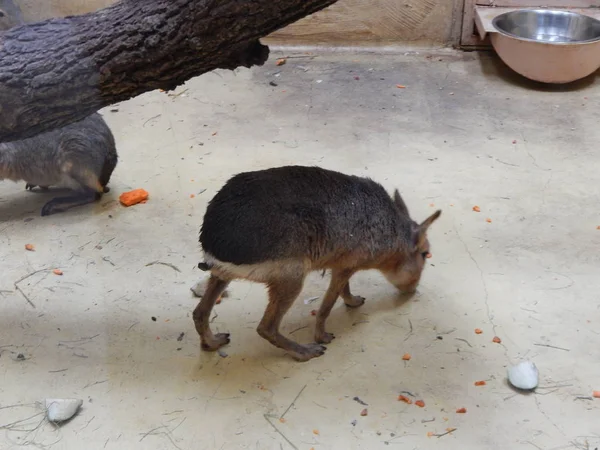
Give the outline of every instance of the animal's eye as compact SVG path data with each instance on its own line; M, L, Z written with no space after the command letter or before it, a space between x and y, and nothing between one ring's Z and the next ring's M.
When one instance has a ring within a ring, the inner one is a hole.
M6 14L2 11L0 11L0 17L4 17L5 15Z

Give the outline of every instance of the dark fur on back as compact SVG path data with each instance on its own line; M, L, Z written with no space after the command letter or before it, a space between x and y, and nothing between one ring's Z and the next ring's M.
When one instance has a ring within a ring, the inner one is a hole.
M375 253L401 245L410 239L410 222L401 213L391 197L380 184L372 180L315 167L286 166L271 169L242 173L231 178L208 204L199 239L204 250L219 260L235 264L252 264L288 258L305 258L316 260L326 255L362 249Z
M25 180L27 190L39 187L46 191L50 186L67 187L74 191L73 196L54 198L42 208L42 216L67 210L72 207L85 204L100 199L103 193L110 191L107 185L117 164L118 158L114 137L110 129L100 114L94 113L83 119L60 128L49 130L29 138L0 144L0 180L6 179L16 181ZM14 0L0 0L0 32L25 23L20 10Z
M116 166L118 157L114 137L111 131L100 114L94 113L80 121L72 123L66 126L48 131L27 139L5 143L0 143L0 179L24 180L31 184L51 186L60 185L61 180L64 176L63 164L71 161L74 175L86 171L90 171L97 176L100 183L104 188L108 184L111 175Z

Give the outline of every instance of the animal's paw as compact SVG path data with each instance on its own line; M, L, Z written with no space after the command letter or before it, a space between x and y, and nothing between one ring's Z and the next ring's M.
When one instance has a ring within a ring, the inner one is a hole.
M296 352L290 353L293 358L298 361L303 362L307 361L313 358L321 356L325 353L326 349L324 346L316 343L311 344L302 345L300 350Z
M354 308L362 306L365 302L365 298L357 295L353 295L349 298L344 300L345 305L349 307Z
M215 351L222 347L222 346L227 345L230 341L230 333L218 333L209 341L202 341L201 346L202 350L207 351Z
M66 209L64 206L59 203L55 202L51 200L44 205L41 211L41 216L47 216L65 211Z
M329 333L324 331L321 333L317 333L315 337L315 341L318 343L322 343L327 344L332 342L335 337L336 336L331 333Z

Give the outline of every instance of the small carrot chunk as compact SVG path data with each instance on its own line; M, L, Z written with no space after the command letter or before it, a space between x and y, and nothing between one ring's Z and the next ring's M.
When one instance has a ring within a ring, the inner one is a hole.
M492 222L491 218L486 218L486 222L488 223L492 223Z
M416 400L418 401L415 401L415 405L422 408L426 406L425 405L424 401L420 400Z
M314 429L312 430L313 434L318 435L320 434L319 431L320 430Z
M276 60L276 64L277 66L281 66L286 64L287 60L286 58L281 58Z
M317 315L317 311L313 309L313 311L312 309L310 313L312 316L316 316Z
M411 359L411 355L409 353L405 353L402 358L402 360L407 361L409 361Z
M595 399L596 398L600 399L600 391L593 391L592 395Z
M434 433L430 431L431 432L427 432L427 437L433 437L434 435Z
M486 385L486 381L481 380L483 381L478 381L474 382L474 385L477 386L484 386Z
M432 256L432 254L428 252L426 256L426 258L431 258Z
M397 400L408 404L412 404L412 400L409 398L403 395L399 395Z
M491 340L495 343L501 344L500 343L502 342L500 338L496 336L493 336L495 337Z
M56 275L61 276L63 275L63 271L62 270L57 268L58 269L53 269L52 273L53 272Z
M473 331L475 331L475 334L482 334L483 332L481 329L477 328Z
M362 410L360 414L362 417L363 415L363 417L368 415L368 411L366 408Z
M279 420L280 423L284 423L286 422L285 418L281 417Z
M465 414L467 411L467 409L463 407L456 410L457 415L458 414Z
M33 251L31 252L35 251L35 246L34 248L33 244L27 244L26 243L25 248L28 251Z
M120 203L127 207L132 206L139 203L145 202L149 197L149 193L143 189L136 189L131 191L122 193L119 198Z
M479 206L475 205L476 206L473 206L472 210L476 212L480 212L481 211Z
M406 86L399 84L397 84L396 87L400 89L405 89L406 87Z

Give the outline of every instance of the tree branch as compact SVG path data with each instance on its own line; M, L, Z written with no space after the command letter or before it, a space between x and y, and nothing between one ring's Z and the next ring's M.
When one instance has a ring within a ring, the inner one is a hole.
M333 4L335 0L122 0L112 6L90 14L50 20L14 28L0 36L0 142L21 139L77 121L104 107L158 88L171 90L191 78L216 69L231 69L261 65L268 59L269 49L257 40L301 18Z

